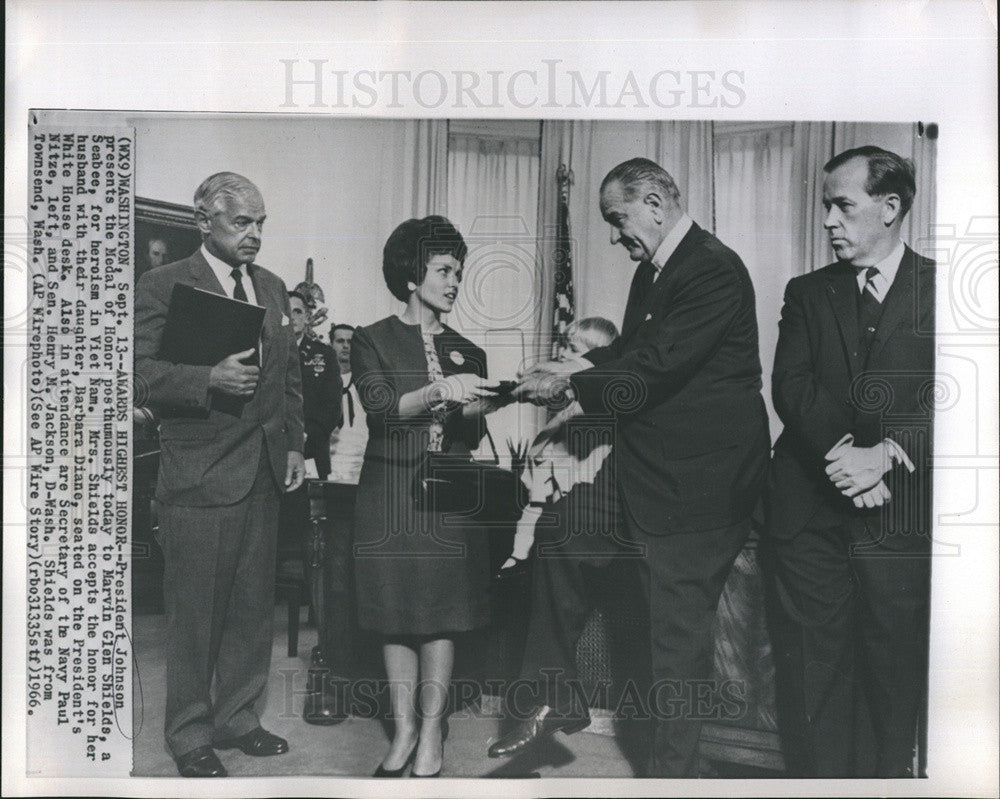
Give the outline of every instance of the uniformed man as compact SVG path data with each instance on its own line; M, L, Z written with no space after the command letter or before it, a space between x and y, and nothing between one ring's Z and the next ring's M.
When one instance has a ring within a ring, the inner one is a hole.
M329 441L331 432L341 424L341 400L343 387L336 355L331 348L307 332L309 313L305 299L298 292L290 291L289 296L293 331L297 338L302 377L306 440L304 453L306 460L313 459L319 479L325 479L329 473L330 467Z

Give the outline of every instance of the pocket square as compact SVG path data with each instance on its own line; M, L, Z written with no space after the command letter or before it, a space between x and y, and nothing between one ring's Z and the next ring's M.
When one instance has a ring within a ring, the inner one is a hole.
M647 314L645 317L645 321L650 321L652 318L652 314Z
M290 322L289 318L286 315L282 314L281 321L281 326L287 326Z

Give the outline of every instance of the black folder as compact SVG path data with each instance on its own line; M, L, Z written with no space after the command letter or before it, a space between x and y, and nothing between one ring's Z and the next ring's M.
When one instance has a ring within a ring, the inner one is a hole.
M256 352L245 363L259 363L260 343L266 308L184 284L179 283L174 286L160 348L159 358L177 364L213 366L232 354L252 349ZM214 394L210 403L214 410L240 416L247 400L230 395Z

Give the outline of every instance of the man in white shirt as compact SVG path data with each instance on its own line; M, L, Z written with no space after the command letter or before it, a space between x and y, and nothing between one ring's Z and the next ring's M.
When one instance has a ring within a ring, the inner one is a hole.
M350 354L354 328L346 324L335 324L331 330L330 336L331 346L336 355L344 387L342 402L343 423L333 432L330 445L331 467L330 481L357 485L368 439L368 432L365 414L356 388L351 378Z
M826 164L823 188L824 223L838 262L791 280L786 290L772 380L774 405L785 427L775 445L768 494L768 521L763 550L775 571L777 595L786 617L772 632L778 675L779 716L783 719L789 773L813 777L913 776L919 724L926 696L929 582L932 416L934 381L934 264L902 244L899 231L916 193L914 164L884 149L867 146L844 152Z

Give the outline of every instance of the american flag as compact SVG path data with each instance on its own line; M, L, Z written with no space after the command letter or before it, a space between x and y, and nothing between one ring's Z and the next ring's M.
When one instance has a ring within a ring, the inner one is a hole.
M573 179L572 171L563 163L557 170L557 179L559 190L555 254L555 288L553 302L552 359L558 359L564 347L564 336L566 329L575 317L572 269L571 240L569 226L569 189Z

